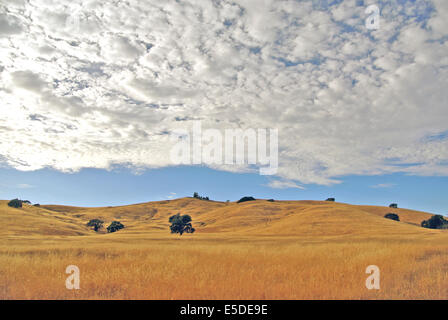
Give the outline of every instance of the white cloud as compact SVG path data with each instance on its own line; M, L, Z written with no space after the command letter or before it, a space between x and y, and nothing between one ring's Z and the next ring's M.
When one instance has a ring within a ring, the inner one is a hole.
M267 186L277 189L285 189L290 188L305 189L304 187L297 184L296 182L287 180L273 180L269 182Z
M0 36L7 36L20 33L22 30L18 20L14 15L9 15L4 13L0 13Z
M166 197L169 199L173 199L175 197L176 193L172 192L170 192L170 194Z
M255 1L175 1L133 0L124 2L60 0L10 1L0 3L0 139L0 157L9 165L22 171L50 167L65 171L75 171L85 167L110 168L119 163L138 168L171 166L169 153L173 143L168 134L182 126L190 128L192 120L201 119L204 128L277 128L279 132L279 180L324 184L338 183L344 175L403 172L424 175L448 175L448 139L424 139L447 131L448 71L448 8L446 0L389 2L381 8L381 28L375 31L365 30L365 7L375 1L364 1L364 7L351 0L324 9L314 1L271 0ZM217 166L218 170L251 171L249 166Z

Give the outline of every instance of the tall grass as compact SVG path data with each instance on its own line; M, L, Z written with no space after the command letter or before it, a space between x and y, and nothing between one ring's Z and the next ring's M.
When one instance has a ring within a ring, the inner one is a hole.
M11 242L0 247L0 299L7 299L448 299L448 241L440 241L439 237L432 239L336 239L268 238L256 237L241 239L228 235L220 238L206 237L200 239L194 237L150 239L114 238L84 237L80 239L70 238L52 242L34 239ZM80 290L69 290L65 288L65 268L70 264L78 265L81 273ZM369 290L365 287L366 267L373 264L381 269L381 290Z

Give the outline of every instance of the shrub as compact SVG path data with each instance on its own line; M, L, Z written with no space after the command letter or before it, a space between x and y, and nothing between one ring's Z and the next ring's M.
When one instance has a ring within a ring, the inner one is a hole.
M189 215L180 215L180 213L179 213L175 215L174 215L169 218L169 222L171 223L170 229L172 234L173 233L178 233L181 235L184 233L193 233L195 232L195 228L193 228L191 223L192 219Z
M102 228L104 221L103 221L99 219L91 219L86 225L93 228L94 231L96 232L100 229Z
M32 206L39 207L40 207L40 204L38 203L37 203Z
M388 206L391 208L398 208L398 205L395 203L393 203Z
M276 201L273 199L268 199L267 201L272 202Z
M21 208L22 206L22 201L16 198L17 199L14 199L8 202L8 206L15 208Z
M110 233L115 232L119 230L124 228L124 226L121 222L117 221L113 221L107 228L107 232Z
M327 198L326 201L334 202L335 200L335 198Z
M399 216L397 214L393 213L387 213L384 217L388 219L389 219L397 221L401 221L399 219Z
M248 201L252 201L256 200L256 199L250 196L245 196L247 197L244 197L237 201L237 203L247 202Z
M448 221L444 219L445 218L441 215L435 215L430 218L431 219L425 220L421 223L421 226L425 228L438 229L444 229L448 228Z

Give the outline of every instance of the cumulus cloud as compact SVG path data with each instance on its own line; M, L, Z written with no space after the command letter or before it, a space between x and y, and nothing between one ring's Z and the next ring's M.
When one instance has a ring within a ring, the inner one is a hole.
M448 8L446 0L398 1L378 1L381 11L380 30L367 30L365 8L376 1L347 0L340 2L301 0L175 1L133 0L121 2L86 0L42 0L20 1L4 0L0 5L0 98L2 102L0 122L0 160L19 170L32 170L49 167L64 171L75 171L85 167L110 169L119 164L139 170L173 165L169 156L173 143L169 134L180 128L191 128L193 120L201 120L203 128L227 129L232 128L277 128L279 136L279 181L297 181L303 183L331 184L340 182L345 174L372 175L399 172L423 175L448 175L448 140L443 133L447 131L448 73ZM234 171L257 171L249 166L222 166L213 168Z

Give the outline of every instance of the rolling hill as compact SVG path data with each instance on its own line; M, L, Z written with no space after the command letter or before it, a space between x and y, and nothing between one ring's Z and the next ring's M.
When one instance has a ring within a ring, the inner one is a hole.
M99 218L107 224L114 220L121 222L127 227L119 233L166 233L169 229L168 217L177 213L192 215L193 224L198 233L230 233L254 235L297 236L308 236L369 235L422 234L441 232L420 228L420 222L429 218L432 214L405 209L393 209L386 207L352 205L341 203L322 201L279 201L271 202L264 200L259 200L240 203L208 201L191 198L181 198L176 200L158 201L124 206L91 208L56 205L44 205L37 207L25 204L19 209L7 207L7 201L0 201L0 218L6 227L0 233L11 235L53 235L57 236L96 235L93 231L85 226L90 219ZM384 215L389 212L397 213L400 217L400 222L385 219Z
M352 205L325 201L274 201L259 200L240 203L228 203L187 198L173 200L150 202L125 206L89 208L57 205L44 205L37 207L25 204L19 209L9 207L6 201L0 201L0 299L442 299L448 298L448 230L433 230L420 227L421 221L429 218L432 214L405 209L393 209L386 207ZM197 232L181 236L169 233L168 217L179 212L191 215ZM113 220L120 220L126 227L116 233L95 232L85 225L92 218L104 219L106 227ZM381 268L381 290L366 290L366 268L369 264ZM65 269L71 265L77 265L81 271L81 290L67 290ZM398 222L383 217L388 212L397 213L402 221Z

